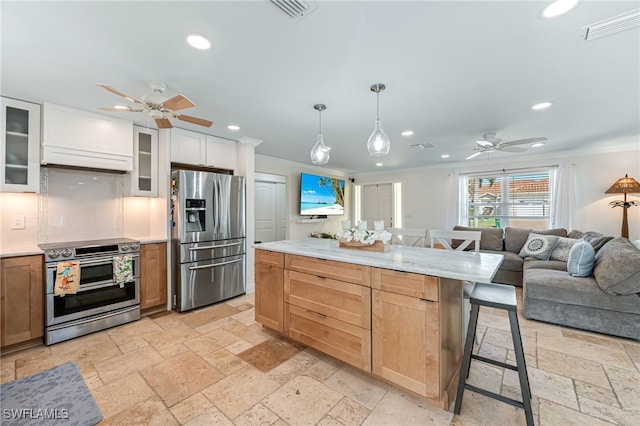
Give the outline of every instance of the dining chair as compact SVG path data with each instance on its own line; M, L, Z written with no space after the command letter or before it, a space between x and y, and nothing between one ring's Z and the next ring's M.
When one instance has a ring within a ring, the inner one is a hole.
M468 247L472 247L471 251L474 253L479 253L481 236L481 231L442 230L429 230L431 248L435 248L440 247L447 250L461 251L465 251ZM475 282L463 281L463 340L466 335L470 318L471 305L470 304L470 298L475 286Z
M392 233L391 244L394 244L406 246L425 247L427 242L428 229L418 228L386 228L387 232Z

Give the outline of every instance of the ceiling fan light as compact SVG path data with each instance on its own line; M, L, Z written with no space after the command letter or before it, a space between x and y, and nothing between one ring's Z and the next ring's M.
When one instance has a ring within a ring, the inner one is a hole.
M382 129L380 120L375 120L374 130L369 138L367 142L367 150L371 156L383 156L388 154L390 150L390 140L386 133Z
M127 106L119 105L115 105L114 108L118 110L130 110L131 108Z
M316 165L324 165L328 163L330 157L330 153L328 147L324 143L323 136L320 132L318 135L316 143L312 149L310 155L312 163Z
M187 42L193 47L200 50L206 50L210 48L211 47L211 43L204 37L197 35L189 35L187 38Z

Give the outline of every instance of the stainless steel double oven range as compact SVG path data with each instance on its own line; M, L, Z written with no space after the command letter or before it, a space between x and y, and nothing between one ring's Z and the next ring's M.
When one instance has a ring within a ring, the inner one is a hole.
M46 273L45 316L45 344L49 345L90 333L136 320L140 318L140 242L132 239L119 238L114 239L44 244L38 246L44 251ZM54 289L58 262L79 262L80 278L79 288L76 294L54 295ZM132 260L133 280L120 284L114 283L114 257L128 255Z

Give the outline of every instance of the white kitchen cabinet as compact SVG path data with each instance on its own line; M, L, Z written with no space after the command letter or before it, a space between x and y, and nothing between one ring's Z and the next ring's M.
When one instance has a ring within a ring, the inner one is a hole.
M51 164L120 171L133 171L134 150L133 143L133 123L130 121L61 106L45 103L42 112L42 139L41 164Z
M131 195L138 196L157 197L158 193L158 132L157 130L139 126L133 126L134 136L134 170L130 173L131 183Z
M39 168L40 162L39 158L40 140L40 105L2 97L1 102L2 112L1 127L2 148L0 155L0 190L4 192L39 192Z
M206 140L206 161L208 166L231 170L237 170L237 157L236 142L231 140L216 137L207 135Z
M237 155L236 142L234 141L203 134L182 129L173 128L171 131L171 162L219 168L221 169L234 170L237 168Z

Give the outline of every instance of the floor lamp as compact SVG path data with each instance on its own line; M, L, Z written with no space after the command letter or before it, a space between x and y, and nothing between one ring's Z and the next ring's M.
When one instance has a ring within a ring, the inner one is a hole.
M633 178L629 178L627 173L624 178L619 179L605 192L606 194L619 193L624 193L624 201L615 201L608 203L613 207L623 207L623 219L622 223L621 236L625 238L629 238L627 211L629 207L640 205L640 202L636 201L627 201L626 194L629 193L640 193L640 184Z

